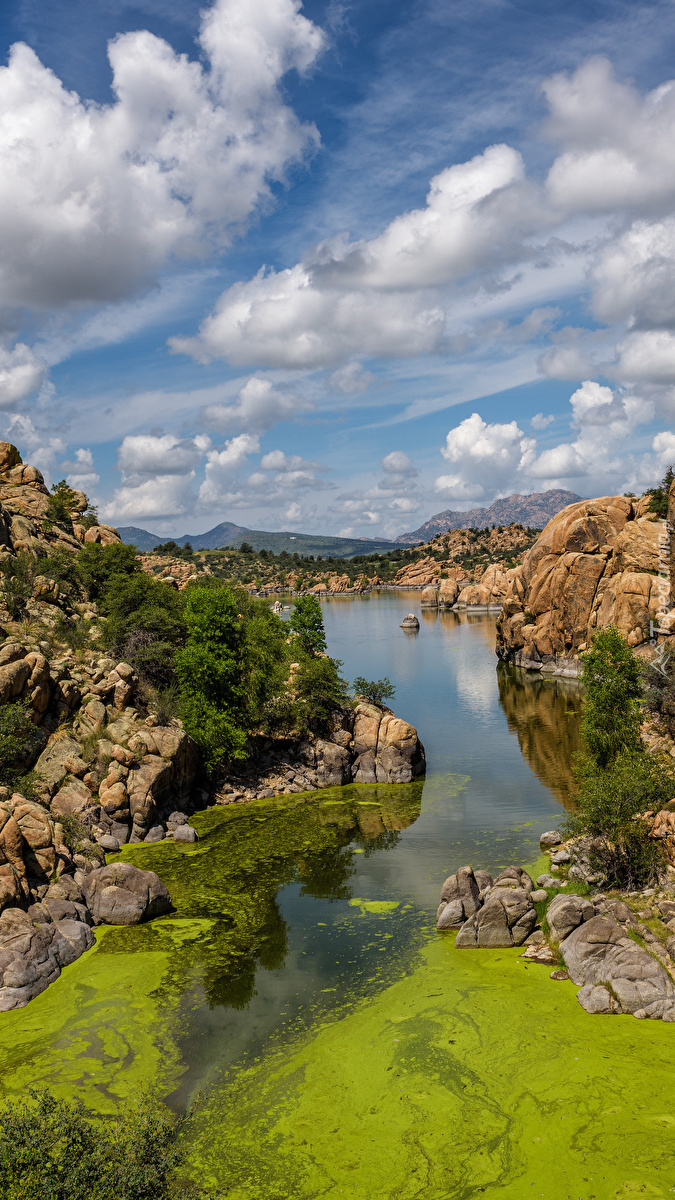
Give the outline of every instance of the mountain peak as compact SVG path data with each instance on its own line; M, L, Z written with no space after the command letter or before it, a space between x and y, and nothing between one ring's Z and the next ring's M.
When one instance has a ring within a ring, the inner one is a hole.
M464 512L448 509L431 517L415 531L403 534L396 538L396 542L411 545L421 542L427 542L451 529L472 528L486 528L492 525L506 525L517 523L533 528L543 528L562 508L583 498L565 489L552 489L542 493L534 493L526 495L515 493L507 497L498 499L488 508L475 508Z

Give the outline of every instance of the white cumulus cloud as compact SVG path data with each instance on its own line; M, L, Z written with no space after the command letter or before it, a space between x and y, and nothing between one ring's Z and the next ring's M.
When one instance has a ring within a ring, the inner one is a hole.
M313 409L313 404L297 395L279 390L270 380L260 376L253 376L245 382L233 404L214 404L206 406L202 412L203 421L210 427L224 433L236 428L241 428L250 431L263 432L279 421L290 419L299 412Z
M6 305L60 306L73 301L104 301L121 298L152 281L158 269L175 253L194 256L208 245L224 246L259 205L270 203L270 181L282 179L287 164L300 159L318 143L315 127L301 123L280 94L281 79L290 69L305 71L323 48L323 33L300 13L299 0L218 0L203 14L199 43L202 61L192 60L146 30L121 34L108 45L114 101L103 105L88 103L64 86L27 44L12 45L8 65L0 69L0 240L0 302Z
M515 421L507 423L486 423L476 412L447 433L445 446L440 450L443 456L455 469L451 474L438 477L435 482L435 489L453 499L464 500L496 496L505 487L509 487L518 474L526 469L533 456L535 445L534 440L526 437Z

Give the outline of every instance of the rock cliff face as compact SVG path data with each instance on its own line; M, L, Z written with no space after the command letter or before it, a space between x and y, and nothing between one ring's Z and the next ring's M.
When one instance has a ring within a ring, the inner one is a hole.
M36 467L24 464L17 448L9 443L0 441L0 559L23 550L42 558L58 545L75 552L84 541L108 544L121 541L119 533L108 525L95 525L87 528L77 519L87 508L87 499L83 492L75 490L69 529L45 521L48 516L50 495L41 473Z
M597 627L614 624L632 646L637 647L649 640L650 620L656 620L662 596L659 583L660 549L664 542L667 524L648 512L649 497L636 501L621 495L571 504L550 521L520 566L507 573L508 581L497 638L497 653L501 658L532 669L573 676L578 673L578 655L587 648Z

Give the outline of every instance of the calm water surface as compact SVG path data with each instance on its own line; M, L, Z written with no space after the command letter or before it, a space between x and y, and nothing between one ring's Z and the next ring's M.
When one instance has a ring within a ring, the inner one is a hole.
M181 1109L200 1093L201 1109L193 1131L195 1175L234 1200L310 1200L315 1197L396 1200L545 1196L547 1200L658 1200L675 1187L675 1120L668 1100L675 1064L674 1027L620 1018L590 1018L576 1005L572 984L552 984L545 968L523 964L518 951L454 951L453 938L434 933L439 888L447 873L466 863L492 870L537 859L539 833L555 825L570 797L570 759L578 744L579 694L575 684L533 678L496 664L493 619L423 612L417 636L398 628L407 610L420 612L419 592L327 600L323 606L330 654L342 659L345 678L389 676L396 688L394 710L417 727L427 749L427 779L403 787L361 786L213 810L198 817L199 845L125 848L125 857L162 875L176 904L176 915L141 927L99 932L97 948L65 971L60 981L25 1009L2 1017L1 1086L8 1095L39 1079L105 1113L144 1084Z

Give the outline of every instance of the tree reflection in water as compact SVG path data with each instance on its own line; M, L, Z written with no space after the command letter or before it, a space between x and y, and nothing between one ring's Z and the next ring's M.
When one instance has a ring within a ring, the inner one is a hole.
M156 852L135 848L133 861L137 865L159 871L170 892L179 918L205 920L204 935L186 943L179 954L174 956L166 988L182 990L195 975L201 982L209 1007L246 1008L254 992L257 967L275 971L283 966L288 947L288 931L275 897L284 886L299 881L302 895L325 900L350 899L355 848L367 853L395 846L399 833L415 821L420 813L423 780L409 785L356 785L297 798L286 797L218 810L204 815L208 825L196 850L167 846L161 850L161 864ZM151 929L145 925L126 930L124 939L106 938L100 953L132 953L146 945ZM156 927L156 937L162 938L161 926Z
M522 754L538 777L570 811L574 806L575 783L573 774L574 756L581 748L579 728L582 693L581 685L572 680L546 677L500 662L497 668L500 703L505 714L510 730L516 734Z

